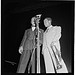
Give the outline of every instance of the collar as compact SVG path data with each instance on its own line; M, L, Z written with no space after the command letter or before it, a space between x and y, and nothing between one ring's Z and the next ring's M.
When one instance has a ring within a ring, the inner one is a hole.
M34 31L36 27L32 27L32 31Z
M54 26L50 25L47 29L49 29Z

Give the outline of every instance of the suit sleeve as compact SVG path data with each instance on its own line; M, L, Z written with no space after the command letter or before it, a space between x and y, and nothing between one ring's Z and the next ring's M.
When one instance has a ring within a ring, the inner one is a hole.
M21 42L20 47L23 46L24 46L24 42L26 41L27 35L27 31L29 30L26 30L24 34L23 38Z

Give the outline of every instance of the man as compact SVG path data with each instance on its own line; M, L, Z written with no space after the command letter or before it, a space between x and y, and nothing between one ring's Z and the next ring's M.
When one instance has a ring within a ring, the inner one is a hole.
M46 18L45 17L44 22L45 27L47 27L46 31L44 33L43 42L43 46L42 53L44 57L45 65L46 69L46 73L68 73L68 71L64 62L61 56L60 44L59 40L61 37L61 27L59 26L52 26L51 21L52 23L52 19L50 18Z
M36 44L35 39L37 34L37 30L35 26L35 23L34 23L36 19L36 17L33 17L31 20L31 24L32 24L31 28L26 30L22 41L19 49L19 53L22 54L20 60L19 65L17 71L17 73L23 73L27 70L26 69L30 56L32 56L32 53L35 48L36 48ZM32 65L31 63L32 67L32 73L35 73L35 55L33 52ZM41 28L39 34L40 35L39 40L40 38L40 46L41 46L43 39L42 41L43 37L43 32L44 32Z

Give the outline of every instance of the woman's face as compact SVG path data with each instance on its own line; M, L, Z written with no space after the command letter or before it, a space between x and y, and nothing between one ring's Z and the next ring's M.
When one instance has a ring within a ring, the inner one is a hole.
M49 27L51 25L51 21L49 21L46 19L45 18L44 23L45 27Z

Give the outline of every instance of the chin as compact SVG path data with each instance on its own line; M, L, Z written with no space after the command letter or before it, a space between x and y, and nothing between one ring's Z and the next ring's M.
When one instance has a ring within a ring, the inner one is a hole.
M47 27L49 26L44 26Z

